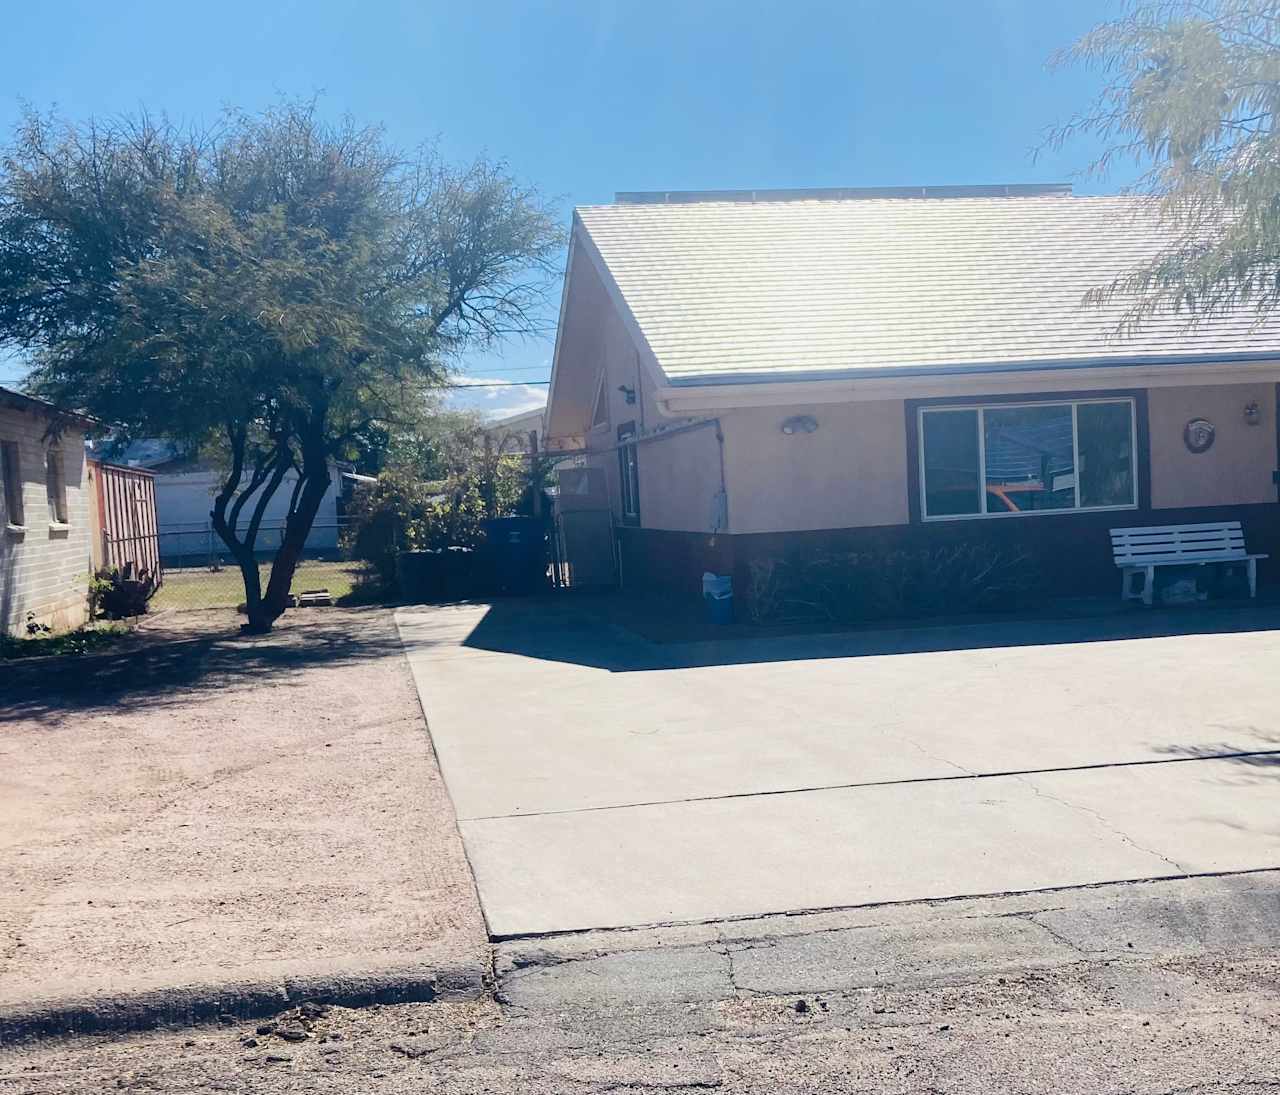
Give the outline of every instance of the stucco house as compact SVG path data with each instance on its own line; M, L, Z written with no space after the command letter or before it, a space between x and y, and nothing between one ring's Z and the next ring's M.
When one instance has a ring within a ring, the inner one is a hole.
M89 420L36 399L0 387L0 631L21 635L29 619L56 628L73 627L84 623L88 617L87 584L91 561L91 542L84 439Z
M1114 528L1240 519L1251 550L1272 553L1260 572L1264 584L1280 564L1276 471L1280 328L1249 313L1188 326L1185 316L1165 315L1120 338L1124 301L1085 307L1084 294L1159 252L1169 239L1150 207L1135 197L1075 197L1066 185L921 189L619 194L614 204L575 210L545 424L545 449L585 454L611 516L622 585L696 590L703 571L732 574L741 589L753 560L825 550L874 552L981 541L1029 552L1057 591L1114 593L1120 586L1108 534Z

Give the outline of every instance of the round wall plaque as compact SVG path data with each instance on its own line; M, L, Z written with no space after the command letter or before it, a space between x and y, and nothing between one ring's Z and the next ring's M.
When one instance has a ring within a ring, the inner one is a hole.
M1215 426L1205 418L1196 418L1187 422L1184 428L1184 442L1187 448L1191 453L1200 454L1205 452L1212 447L1215 439Z

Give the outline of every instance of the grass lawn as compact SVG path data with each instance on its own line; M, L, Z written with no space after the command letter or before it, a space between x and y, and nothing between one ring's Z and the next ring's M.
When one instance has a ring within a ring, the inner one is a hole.
M215 572L203 567L165 570L163 584L152 600L150 607L153 612L168 608L185 609L234 608L244 602L243 580L238 568L231 566ZM291 588L295 594L314 589L327 589L335 601L348 595L359 585L367 571L366 563L355 561L303 561L295 573ZM264 591L270 574L270 564L262 563L259 568Z

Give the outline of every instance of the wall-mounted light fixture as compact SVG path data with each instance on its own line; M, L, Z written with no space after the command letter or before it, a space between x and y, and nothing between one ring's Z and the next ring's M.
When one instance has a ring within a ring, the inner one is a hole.
M636 402L636 393L635 388L624 385L619 385L617 390L623 393L625 403L633 406Z
M780 426L780 431L785 435L793 435L803 433L807 434L815 432L818 427L817 419L809 415L798 415L785 419Z
M1261 416L1261 409L1258 401L1251 401L1245 405L1243 412L1244 421L1251 426L1256 426L1260 424Z

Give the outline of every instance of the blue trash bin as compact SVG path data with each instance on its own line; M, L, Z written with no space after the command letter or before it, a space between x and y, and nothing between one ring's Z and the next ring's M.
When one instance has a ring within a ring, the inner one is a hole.
M718 625L732 624L734 618L731 576L719 576L707 571L703 576L703 594L708 610L708 617L711 623Z

